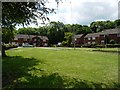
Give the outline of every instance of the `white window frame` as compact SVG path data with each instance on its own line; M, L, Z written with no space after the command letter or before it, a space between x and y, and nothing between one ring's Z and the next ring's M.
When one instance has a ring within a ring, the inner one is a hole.
M103 40L101 40L101 44L105 44L105 41Z
M97 38L93 37L92 36L92 40L95 40Z
M43 40L43 42L46 42L46 40Z
M34 40L35 41L37 41L36 37Z
M95 44L97 42L92 42L92 44Z
M91 42L86 43L89 44L91 44Z
M91 40L90 36L89 38L88 36L88 40Z
M101 43L104 43L106 41L102 40L101 39Z
M117 34L117 37L120 37L120 34Z

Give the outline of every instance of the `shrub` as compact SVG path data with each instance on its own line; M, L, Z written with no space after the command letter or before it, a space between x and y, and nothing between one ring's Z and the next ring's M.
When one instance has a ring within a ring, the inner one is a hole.
M107 47L111 48L120 47L120 44L107 44Z
M105 48L105 45L96 45L96 48Z
M5 50L7 50L13 48L17 48L18 46L14 44L4 44Z
M84 44L86 45L82 45L82 47L93 48L97 47L96 46L96 44Z
M117 42L113 39L111 39L110 42L110 44L115 44Z
M67 41L63 41L61 44L61 46L68 46L68 42Z

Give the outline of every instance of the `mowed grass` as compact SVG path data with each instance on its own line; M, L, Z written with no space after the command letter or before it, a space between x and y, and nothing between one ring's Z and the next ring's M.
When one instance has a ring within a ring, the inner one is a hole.
M76 49L70 49L60 48L56 49L56 48L51 49L35 48L18 48L16 49L6 51L6 52L8 56L9 57L3 58L3 84L4 88L12 88L16 87L29 88L47 87L52 88L58 87L65 88L102 88L106 87L109 88L114 87L118 87L117 82L118 84L118 53L92 51L97 49L82 48ZM119 50L117 49L108 49L114 51Z

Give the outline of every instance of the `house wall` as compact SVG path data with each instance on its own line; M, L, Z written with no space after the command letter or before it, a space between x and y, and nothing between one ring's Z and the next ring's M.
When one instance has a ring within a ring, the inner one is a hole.
M112 39L116 41L118 43L120 43L120 36L117 34L109 34L108 37L109 40L113 40ZM105 41L105 35L100 35L100 41Z
M19 38L14 40L11 42L15 42L15 44L22 45L24 43L29 43L30 42L29 39Z
M84 44L100 44L100 38L98 37L94 37L94 40L93 37L85 37L84 40ZM89 38L89 39L88 40L88 38Z
M94 37L90 36L92 37L88 37L76 38L77 39L75 43L78 44L105 44L106 37L104 36L106 35L100 35L96 37L92 36ZM118 43L120 43L120 34L108 34L107 36L109 40L113 39L114 40ZM89 38L89 39L88 40L88 38Z
M120 37L116 34L110 34L108 38L111 40L112 39L113 39L117 42L120 43Z
M76 39L75 43L78 44L84 44L84 38L76 38Z
M48 40L42 40L39 38L38 37L38 41L34 39L36 39L36 37L31 38L33 39L25 38L18 38L13 40L12 42L15 42L13 43L20 45L18 46L22 46L23 43L35 44L36 45L37 43L37 46L44 46L44 44L48 44Z
M84 44L84 37L88 34L84 34L79 37L76 37L76 39L76 41L73 39L75 39L75 38L72 38L72 44L74 44L74 41L75 41L75 44Z

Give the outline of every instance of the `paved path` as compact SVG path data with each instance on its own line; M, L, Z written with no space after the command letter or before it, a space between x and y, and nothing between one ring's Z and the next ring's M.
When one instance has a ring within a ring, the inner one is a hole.
M47 49L59 50L66 49L75 49L73 48L61 47L37 47L35 48Z

